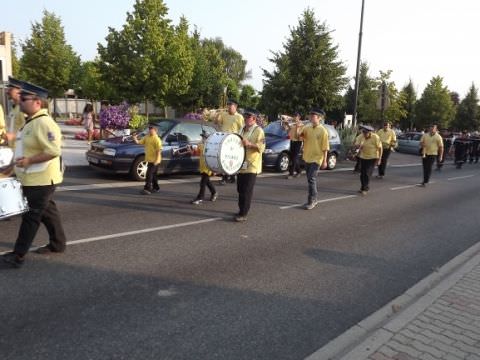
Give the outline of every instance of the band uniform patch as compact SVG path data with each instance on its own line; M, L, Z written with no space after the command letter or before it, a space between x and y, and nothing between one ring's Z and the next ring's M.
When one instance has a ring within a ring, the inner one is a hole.
M54 133L49 131L47 134L47 137L50 142L55 141L55 137Z

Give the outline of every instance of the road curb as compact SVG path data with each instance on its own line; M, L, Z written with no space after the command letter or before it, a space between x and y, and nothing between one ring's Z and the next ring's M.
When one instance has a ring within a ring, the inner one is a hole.
M383 307L355 325L339 336L312 354L305 358L305 360L360 360L365 359L372 354L409 322L422 312L473 268L480 263L480 242L463 252L407 290L403 294L389 302Z

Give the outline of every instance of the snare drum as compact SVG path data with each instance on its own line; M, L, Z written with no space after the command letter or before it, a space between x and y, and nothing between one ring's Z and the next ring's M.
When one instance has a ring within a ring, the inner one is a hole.
M206 165L215 173L219 173L228 175L232 175L236 173L240 170L245 159L245 149L242 143L242 139L240 135L232 133L215 132L208 137L205 142L204 156Z
M13 178L7 178L3 179L0 179L0 219L3 219L26 212L28 209L28 204L27 199L23 196L21 183L17 180Z

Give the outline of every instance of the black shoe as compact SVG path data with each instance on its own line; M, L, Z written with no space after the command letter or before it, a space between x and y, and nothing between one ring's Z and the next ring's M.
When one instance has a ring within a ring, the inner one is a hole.
M49 244L44 246L43 246L36 249L34 252L38 254L45 255L55 253L61 253L64 251L60 251L53 249Z
M24 257L18 255L13 252L5 254L2 257L4 262L9 266L13 268L19 268L23 266L24 262Z
M150 195L151 193L151 191L144 189L140 191L140 194L145 195Z
M210 198L211 203L212 202L215 202L216 201L218 197L218 193L213 193Z
M238 216L235 216L234 220L237 222L244 222L248 219L247 218L246 216L236 215Z
M154 189L150 192L152 193L156 193L160 191L159 187L158 189Z
M191 204L198 205L199 205L204 201L201 199L195 199L191 201Z
M225 180L222 180L218 183L221 185L226 185L227 184Z

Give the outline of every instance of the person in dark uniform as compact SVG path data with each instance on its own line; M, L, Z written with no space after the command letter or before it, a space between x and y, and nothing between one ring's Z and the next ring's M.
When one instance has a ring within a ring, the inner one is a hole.
M63 176L61 157L61 132L59 127L48 113L47 90L29 83L22 82L21 99L20 105L21 111L27 115L25 126L19 132L16 140L15 157L15 171L17 178L23 186L23 194L28 199L29 211L23 214L18 236L12 252L3 255L3 260L8 266L16 268L21 267L35 237L41 222L45 225L49 235L49 244L41 247L35 251L40 254L57 253L65 252L66 245L66 238L57 207L53 199L56 185L62 182Z
M241 170L237 176L237 187L239 212L234 219L237 222L246 222L250 207L257 175L261 173L262 169L262 154L265 149L265 135L263 130L256 122L258 114L255 109L248 109L244 111L245 126L241 129L240 134L242 137L242 141L246 151L245 160Z
M480 154L480 138L477 134L473 134L470 138L470 146L469 159L469 163L472 164L473 162L478 163L479 158Z
M463 164L467 162L467 158L470 148L470 141L468 138L467 132L465 130L460 136L456 138L453 145L454 147L454 162L456 166L457 169L461 169Z

